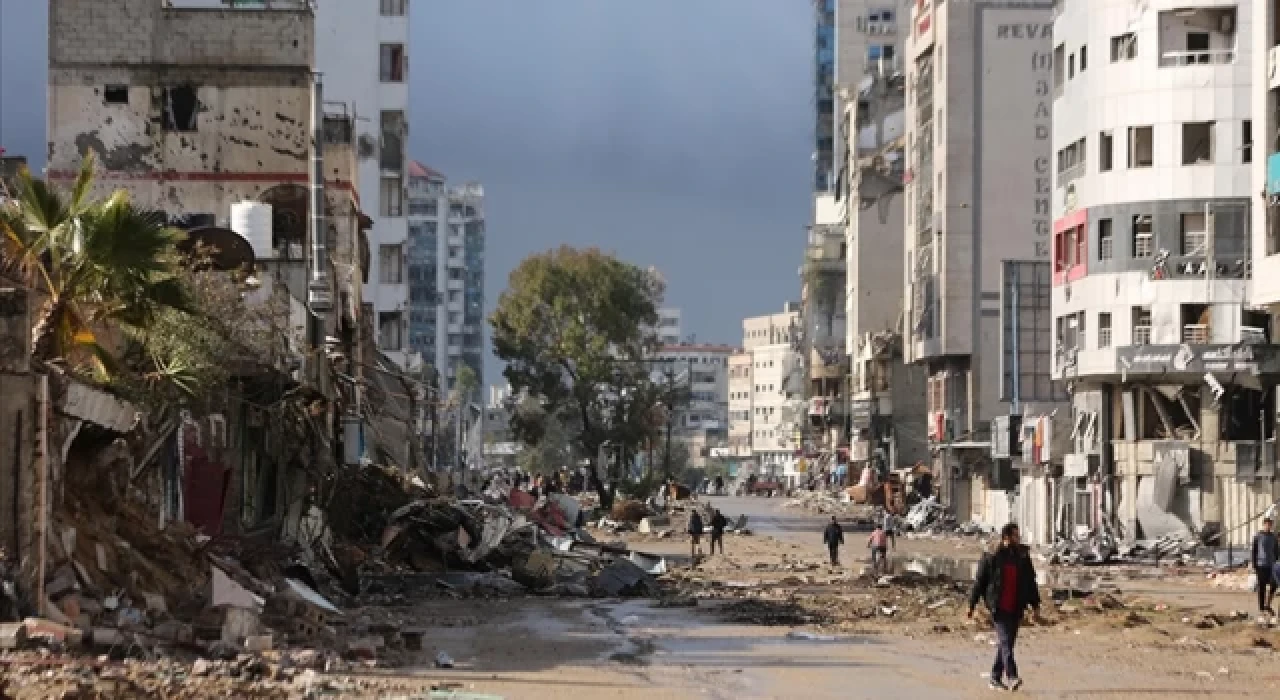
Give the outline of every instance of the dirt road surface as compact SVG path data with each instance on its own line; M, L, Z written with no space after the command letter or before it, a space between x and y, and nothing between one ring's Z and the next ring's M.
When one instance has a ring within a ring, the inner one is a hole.
M513 699L588 698L941 698L991 697L984 675L994 650L988 629L965 620L955 605L937 610L930 618L840 634L797 626L757 626L725 622L706 601L695 608L663 608L650 601L582 601L519 598L507 600L438 600L421 604L403 613L427 629L421 667L323 679L344 696L407 697L433 684ZM1276 633L1244 623L1210 632L1178 623L1182 611L1148 619L1131 612L1122 624L1109 617L1063 619L1053 627L1024 629L1018 651L1026 695L1039 698L1280 697L1280 658L1256 638ZM781 508L782 499L720 498L713 501L726 515L748 514L754 535L728 537L726 555L701 562L696 575L732 581L781 562L828 576L856 573L865 565L865 536L849 531L842 569L827 568L820 532L827 519ZM947 562L972 561L983 543L970 539L899 540L895 559ZM1196 614L1212 609L1249 608L1249 593L1163 587L1197 605ZM627 539L635 548L657 553L687 554L688 542L674 536ZM438 669L429 665L441 650L457 662L454 669Z

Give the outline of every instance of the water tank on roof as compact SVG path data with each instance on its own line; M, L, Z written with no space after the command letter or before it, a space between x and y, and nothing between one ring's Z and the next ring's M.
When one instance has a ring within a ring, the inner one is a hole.
M268 204L256 201L246 200L231 205L231 229L247 240L252 246L254 257L259 260L276 258L272 243L272 207Z

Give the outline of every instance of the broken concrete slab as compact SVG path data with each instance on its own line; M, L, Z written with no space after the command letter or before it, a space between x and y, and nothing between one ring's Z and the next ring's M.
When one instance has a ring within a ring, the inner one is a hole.
M246 650L251 653L259 653L269 651L273 648L273 638L271 634L263 634L261 635L254 635L246 636L244 646Z
M0 649L11 650L21 648L25 643L27 638L25 626L22 622L12 622L10 623L0 623Z
M212 607L226 607L241 608L260 613L266 601L229 577L224 571L217 567L212 567L212 586L213 590L212 601Z
M588 585L594 594L607 597L622 596L641 596L653 594L655 587L652 578L647 572L628 559L618 559L614 560L588 581Z
M643 534L655 534L658 529L670 526L671 522L670 518L666 516L649 516L641 519L637 531Z

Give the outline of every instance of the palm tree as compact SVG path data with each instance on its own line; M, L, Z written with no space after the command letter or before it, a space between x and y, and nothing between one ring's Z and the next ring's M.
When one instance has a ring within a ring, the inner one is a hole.
M136 208L122 189L101 200L91 200L88 195L93 181L93 160L86 156L73 187L64 193L22 171L18 176L12 200L0 206L0 255L5 268L15 273L43 299L33 326L32 353L34 361L89 359L101 372L109 371L111 357L103 345L100 334L113 326L127 331L145 328L164 307L192 311L185 287L176 275L180 258L176 246L184 234L167 226L162 213Z

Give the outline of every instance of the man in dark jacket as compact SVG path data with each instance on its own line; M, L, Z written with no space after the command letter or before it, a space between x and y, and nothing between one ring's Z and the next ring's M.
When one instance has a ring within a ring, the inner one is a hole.
M830 524L824 529L823 540L829 549L831 566L839 566L838 547L844 544L843 531L837 520L836 516L832 516Z
M714 513L710 521L710 554L715 554L717 544L719 545L720 553L724 555L724 548L723 544L724 534L728 524L727 518L717 509Z
M1025 609L1030 606L1039 617L1040 599L1035 571L1027 548L1021 544L1019 527L1011 522L1002 528L1000 544L997 549L984 555L980 563L969 600L968 617L972 618L977 603L981 598L991 612L998 639L998 647L990 678L990 688L1017 690L1022 684L1014 655L1017 634Z
M1251 547L1251 562L1257 578L1257 592L1259 612L1275 615L1271 605L1278 586L1274 570L1275 566L1280 559L1280 544L1273 530L1273 520L1267 516L1262 523L1262 528L1253 539Z
M700 541L704 531L704 524L700 513L695 509L691 515L688 524L687 531L691 539L691 558L696 565L698 556L701 552Z

